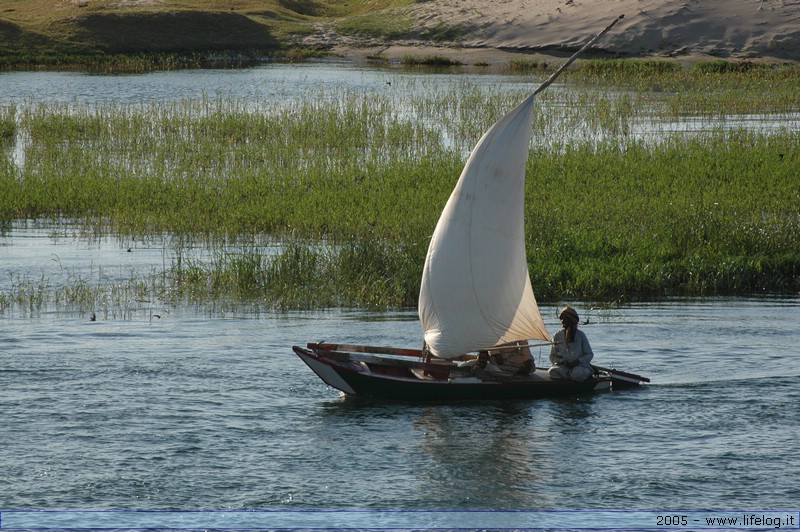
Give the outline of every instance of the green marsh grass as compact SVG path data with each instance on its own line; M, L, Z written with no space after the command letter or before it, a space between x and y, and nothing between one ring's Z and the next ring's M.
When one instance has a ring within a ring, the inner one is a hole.
M799 133L779 133L768 138L746 131L719 132L707 138L678 138L653 146L570 146L563 155L537 154L532 164L541 186L529 185L529 195L548 198L542 209L529 212L529 225L548 229L539 233L528 232L532 280L543 298L550 301L560 296L592 294L596 299L681 295L748 294L769 292L796 293L800 279L800 212L800 185L797 178L798 156L790 149L800 141Z
M0 220L69 218L104 223L115 233L139 235L170 233L206 241L210 260L185 259L178 243L162 272L130 281L139 299L202 301L251 301L269 308L414 307L428 239L469 151L488 126L522 99L535 84L512 91L466 83L451 90L417 90L401 86L396 94L331 89L279 104L246 105L242 102L212 98L135 106L28 105L0 116L12 131L25 133L24 161L16 166L6 154L0 169ZM756 76L751 72L660 71L661 66L630 67L625 79L648 79L637 88L617 77L613 91L597 84L605 72L571 87L542 93L536 115L527 186L528 254L533 287L542 301L643 299L675 295L793 293L800 291L800 198L797 76L778 67ZM57 296L82 308L117 301L109 288L96 284ZM35 306L56 300L51 287L37 297L35 288L19 285L2 293L3 305ZM268 237L277 243L271 248L228 245L233 240ZM736 124L746 114L746 129Z
M46 70L75 71L105 74L139 73L170 70L216 68L244 68L264 63L263 54L259 52L245 53L239 51L218 52L212 56L207 53L169 53L147 52L120 54L82 53L0 54L0 71L6 70L21 71L29 70L34 71Z
M265 253L254 250L216 253L212 260L204 262L196 261L180 266L173 262L169 275L173 284L172 288L188 299L207 299L210 293L213 299L225 299L257 301L265 302L265 306L284 309L338 307L380 308L409 306L416 298L425 250L417 243L367 237L359 237L337 244L328 243L324 245L302 240L288 240L277 253Z
M758 113L797 113L800 108L800 91L795 89L800 76L800 64L758 64L747 62L717 61L699 62L689 66L662 60L581 60L570 70L565 73L565 78L582 83L619 88L636 92L640 96L664 101L665 111L673 115L718 116Z
M547 71L550 67L546 61L535 59L512 59L509 63L509 71L516 73L524 74Z
M462 66L464 64L459 60L444 56L436 55L405 55L400 60L400 64L407 66L419 66L442 67Z
M0 107L0 148L8 148L13 142L16 135L16 106L14 105Z

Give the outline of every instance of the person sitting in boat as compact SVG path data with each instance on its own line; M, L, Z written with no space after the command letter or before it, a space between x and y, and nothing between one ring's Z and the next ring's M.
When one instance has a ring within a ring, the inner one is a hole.
M569 379L582 382L592 376L593 372L591 361L593 357L593 352L586 336L582 331L578 330L579 318L577 311L572 307L568 305L560 311L559 315L563 328L555 334L549 357L552 365L548 372L551 379Z
M488 351L480 351L477 360L477 366L491 373L518 375L529 375L535 368L533 357L526 341L520 341L505 345Z

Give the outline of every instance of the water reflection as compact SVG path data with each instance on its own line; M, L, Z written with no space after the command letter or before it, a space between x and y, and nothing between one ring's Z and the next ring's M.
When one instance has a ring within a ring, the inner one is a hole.
M587 396L564 398L557 398L548 402L550 418L553 423L551 430L563 434L579 434L589 432L596 430L597 426L592 424L593 421L599 421L596 416L595 408L596 395L587 395Z
M413 424L418 436L418 452L424 459L419 474L430 496L435 499L459 501L459 509L490 509L535 508L549 497L538 488L553 470L547 452L549 441L537 428L537 412L533 402L512 402L504 404L488 403L444 408L434 406L420 409Z

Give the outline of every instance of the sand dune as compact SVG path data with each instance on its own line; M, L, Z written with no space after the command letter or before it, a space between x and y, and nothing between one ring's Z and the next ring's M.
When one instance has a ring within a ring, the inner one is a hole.
M498 50L517 52L546 53L576 48L622 13L626 18L596 46L610 52L637 56L686 58L699 57L716 57L730 59L800 60L800 0L429 0L419 2L407 8L409 14L417 20L420 28L435 28L443 25L462 27L458 42L441 43L449 48L458 47L463 51ZM395 47L421 46L419 42L394 43Z

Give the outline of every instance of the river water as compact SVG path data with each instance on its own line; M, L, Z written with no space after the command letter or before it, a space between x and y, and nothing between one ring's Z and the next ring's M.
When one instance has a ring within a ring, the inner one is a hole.
M146 312L123 319L89 319L63 314L0 318L0 406L4 427L0 434L0 509L170 509L193 510L246 509L413 509L450 510L495 509L741 509L796 508L800 497L797 475L800 464L800 370L796 364L800 325L798 298L686 300L632 305L603 310L579 305L598 363L648 375L653 383L640 389L553 400L424 405L350 400L322 383L291 353L291 345L323 340L418 347L421 332L413 312L374 313L337 311L209 317L181 307L155 317ZM542 307L551 333L556 329L555 307Z
M9 510L603 510L740 510L797 509L800 504L800 365L800 297L686 299L599 307L576 302L598 363L650 376L652 383L639 389L552 400L427 404L378 402L345 398L324 384L292 354L291 346L323 340L418 348L422 334L414 312L327 311L278 313L238 309L234 312L170 305L160 301L134 301L125 313L99 312L94 322L84 313L59 308L30 312L19 309L0 313L0 510L6 529L13 520ZM27 73L0 75L1 102L116 100L130 102L224 94L257 98L277 97L292 84L318 85L336 78L367 86L385 84L390 73L325 65L297 67L274 66L245 71L160 73L137 76L88 76L77 74ZM90 237L58 227L18 221L0 236L0 289L7 290L21 279L68 285L81 278L115 282L168 261L163 241L135 242L115 237ZM551 333L556 331L555 305L541 308ZM580 513L582 527L600 526L596 513ZM437 74L439 80L457 81L457 76ZM658 528L648 521L639 528Z

